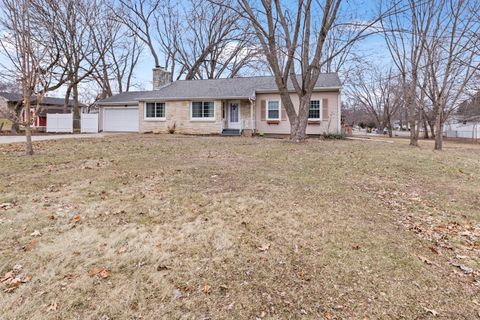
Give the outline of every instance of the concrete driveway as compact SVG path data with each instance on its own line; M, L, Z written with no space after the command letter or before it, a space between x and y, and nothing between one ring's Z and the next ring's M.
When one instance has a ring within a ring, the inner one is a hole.
M96 133L94 134L66 134L48 135L36 136L32 136L32 141L58 140L61 139L71 139L94 138L103 138L108 134L102 133ZM0 136L0 144L20 143L25 142L25 136Z

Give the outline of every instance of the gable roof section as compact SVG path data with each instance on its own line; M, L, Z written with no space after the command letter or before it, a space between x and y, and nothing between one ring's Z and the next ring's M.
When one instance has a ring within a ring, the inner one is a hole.
M248 77L217 79L201 80L179 80L171 83L158 90L146 91L137 91L127 92L112 96L99 102L99 105L120 104L135 104L141 101L168 100L179 100L184 99L188 100L197 99L254 99L256 93L269 92L278 92L274 77L270 76L266 77ZM330 73L328 74L320 74L315 89L319 90L326 89L337 90L341 88L341 83L337 73ZM289 89L293 90L293 85L290 81Z
M62 98L48 97L44 97L42 100L41 105L48 106L63 106L64 104L64 99ZM0 96L4 98L9 102L16 102L21 101L23 98L22 94L5 92L0 92ZM32 95L31 100L32 103L36 103L36 97ZM69 99L69 107L73 107L73 100ZM83 107L87 105L80 103L79 102L79 107Z

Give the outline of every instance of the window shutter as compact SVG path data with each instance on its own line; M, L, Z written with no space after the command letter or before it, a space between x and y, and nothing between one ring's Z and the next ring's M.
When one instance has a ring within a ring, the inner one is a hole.
M283 105L282 103L281 112L281 119L282 121L286 121L287 119L287 115L286 110Z
M266 100L261 100L261 121L265 121L266 119Z
M322 120L328 120L329 116L328 109L328 99L322 99Z

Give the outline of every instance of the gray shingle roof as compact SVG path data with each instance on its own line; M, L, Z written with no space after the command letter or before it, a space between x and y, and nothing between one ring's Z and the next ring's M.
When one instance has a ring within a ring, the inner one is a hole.
M246 99L255 97L255 93L265 92L278 91L274 78L270 76L266 77L251 77L220 79L200 80L182 80L176 81L158 90L125 92L100 101L99 105L135 103L139 101L160 100L199 99L205 98L212 99L229 99L238 98ZM337 73L330 73L328 74L321 74L316 85L315 89L330 88L341 88L341 83ZM293 85L290 83L289 88L293 89Z
M18 101L22 99L22 95L17 93L4 92L0 92L0 96L4 98L8 101L14 102Z
M44 97L41 104L44 105L59 106L63 106L64 104L64 99L62 98L48 97ZM0 92L0 96L6 99L6 100L10 102L14 102L21 101L23 98L21 94L15 93L4 92ZM73 107L73 100L69 99L69 107ZM35 103L36 99L33 95L31 98L31 103ZM79 106L82 107L86 106L85 104L79 103Z

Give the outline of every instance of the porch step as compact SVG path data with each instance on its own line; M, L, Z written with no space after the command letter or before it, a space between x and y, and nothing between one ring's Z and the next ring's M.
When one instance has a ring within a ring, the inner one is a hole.
M239 136L241 135L241 131L238 129L223 129L222 134L222 136Z

